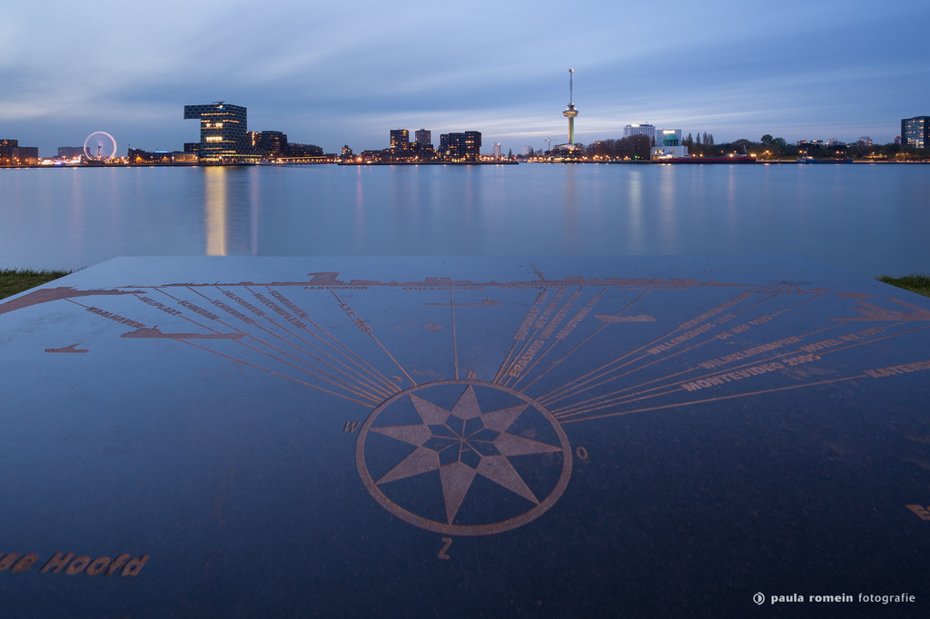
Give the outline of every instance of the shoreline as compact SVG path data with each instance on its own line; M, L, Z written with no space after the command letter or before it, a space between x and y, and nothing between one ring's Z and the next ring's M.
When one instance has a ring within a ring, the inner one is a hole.
M539 164L552 165L659 165L677 166L712 165L718 166L789 165L807 166L812 165L896 165L930 165L930 160L920 161L895 161L867 160L839 161L821 160L813 164L791 160L758 160L750 162L702 161L698 160L685 162L680 161L672 162L645 160L625 161L621 160L601 161L574 160L566 161L503 161L481 162L367 162L357 163L327 162L267 164L151 164L144 165L134 164L117 164L102 166L90 165L0 166L0 170L69 169L118 169L130 168L137 169L160 168L199 168L290 167L326 166L351 167L392 166L401 167L424 166L506 166Z
M44 270L18 269L0 269L0 301L6 298L55 280L70 274L76 271ZM911 274L898 277L883 275L873 278L883 283L924 296L930 297L930 276L919 274Z

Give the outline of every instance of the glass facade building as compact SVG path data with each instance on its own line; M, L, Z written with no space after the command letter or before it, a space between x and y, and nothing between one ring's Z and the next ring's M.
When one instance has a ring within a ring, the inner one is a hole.
M200 119L200 139L199 154L202 162L233 163L250 158L250 147L247 136L247 111L245 107L219 102L202 105L185 105L184 110L184 119Z
M930 147L930 116L920 116L901 120L901 136L902 144L916 147L917 148L926 148Z
M440 154L446 158L456 160L476 160L479 158L481 145L481 133L477 131L467 131L463 133L449 133L440 135Z

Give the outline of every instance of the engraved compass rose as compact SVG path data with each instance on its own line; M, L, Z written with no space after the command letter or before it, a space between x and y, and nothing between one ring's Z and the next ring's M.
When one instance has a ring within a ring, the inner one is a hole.
M361 429L356 451L356 460L363 482L376 501L399 518L427 530L452 535L485 535L507 531L532 521L551 507L565 490L571 473L571 449L567 438L558 423L546 409L520 392L499 385L474 381L443 381L414 387L393 397L374 410ZM423 494L417 492L393 493L391 487L404 480L425 485L435 482L437 474L444 508L440 518L423 514ZM487 494L502 489L514 499L507 513L501 514L495 501L487 500ZM406 453L385 461L381 454L387 447L406 446ZM447 407L436 403L444 390L448 394L450 390L460 392L453 404ZM481 406L479 394L492 405ZM376 465L383 470L373 474ZM384 436L388 441L372 439Z

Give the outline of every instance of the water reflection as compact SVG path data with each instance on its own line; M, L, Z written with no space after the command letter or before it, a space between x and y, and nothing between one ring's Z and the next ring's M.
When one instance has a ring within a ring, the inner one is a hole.
M643 243L644 234L643 225L643 175L640 170L634 168L630 172L627 182L628 194L628 208L627 229L628 249L636 253L642 252L644 248Z
M250 169L249 198L249 210L250 214L249 227L251 243L250 242L251 255L256 256L259 250L258 241L258 236L259 224L261 213L261 201L260 197L261 193L260 177L257 169Z
M677 180L675 175L678 171L671 165L660 165L658 182L659 212L659 229L657 233L658 239L659 253L674 253L677 248L677 233L678 229L677 218L676 186Z
M563 228L569 251L574 252L578 249L578 216L577 191L575 179L576 173L576 166L570 164L565 171L565 186L562 209L563 215Z
M868 275L930 270L930 246L925 239L930 220L926 197L930 166L827 166L827 171L801 166L699 166L687 167L636 165L584 166L529 165L473 168L431 166L418 168L275 167L3 170L0 180L0 265L40 268L77 268L122 255L487 255L644 254L801 254Z
M205 222L206 256L227 256L227 213L228 209L227 196L227 169L222 167L204 167Z

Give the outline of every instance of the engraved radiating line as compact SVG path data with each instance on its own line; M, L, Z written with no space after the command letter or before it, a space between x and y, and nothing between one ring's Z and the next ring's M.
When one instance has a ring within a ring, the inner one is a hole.
M689 352L720 341L715 335L706 340L698 342L675 352L659 355L643 355L615 368L611 369L609 377L589 385L581 393L592 390L631 375ZM576 402L563 408L550 408L554 413L557 409L563 412L627 391L684 374L710 368L693 367L678 372L650 380L630 385L614 391ZM792 310L815 299L810 298L768 315L773 318ZM797 336L800 340L824 331L834 328L840 325L833 325L823 328L812 330ZM650 357L654 361L633 367L625 372L615 374L620 370ZM733 366L724 371L731 371L740 367L744 367L760 363L762 359L756 358L740 366ZM790 354L797 354L804 351L793 350L778 356L786 356ZM625 401L633 393L619 399ZM655 389L649 389L640 393L646 393ZM567 398L559 398L553 401L563 400Z
M564 296L567 289L563 287L558 289L543 311L533 320L532 329L519 349L512 362L503 374L502 379L498 382L506 386L512 379L510 373L523 356L533 345L539 337L539 335L545 328L548 324L556 307Z
M666 339L685 329L684 325L698 317L710 314L705 320L691 328L695 328L703 324L709 324L708 320L728 308L727 304L739 299L745 292L727 301L719 304L700 314L637 348L630 351L613 360L599 366L556 389L536 399L542 404L548 406L552 403L566 399L579 390L585 390L588 384L615 370L616 365L656 343ZM742 302L737 300L736 304Z
M336 387L364 398L375 404L383 400L381 397L356 386L349 384L337 379L326 372L317 368L307 367L291 363L272 354L255 347L240 340L240 344L256 352L313 377L328 383ZM281 353L288 356L287 353Z
M284 332L307 345L307 349L300 348L300 350L311 357L319 363L337 373L350 382L358 382L363 387L378 393L382 399L387 399L396 391L388 390L371 378L361 373L357 370L347 365L341 360L333 357L324 349L320 349L318 343L305 339L299 332L295 332L291 327L292 326L299 331L303 331L316 338L326 345L318 336L308 329L300 327L296 325L282 324L272 321ZM244 288L253 294L258 302L262 303L257 294L246 286ZM294 317L299 320L299 315Z
M452 340L452 347L454 367L454 376L455 380L459 380L459 369L457 343L456 319L455 310L454 292L452 288L449 289L450 301L451 322Z
M554 362L531 382L524 387L523 391L526 392L535 384L549 373L564 362L601 332L608 327L610 323L604 322L595 331L585 338L578 344ZM617 313L617 316L625 312L643 297L651 289L644 289L640 294L620 309ZM597 295L598 300L606 291L606 287L605 290Z
M250 345L240 339L236 343L249 349L318 379L331 384L346 391L366 398L376 403L384 399L382 394L373 393L361 386L356 385L351 382L346 382L323 369L309 364L306 360L285 351L253 333L244 331L247 336L278 353L299 363L301 365L296 365L265 351ZM284 342L300 352L309 353L293 343L266 329L255 321L253 324L270 335ZM212 300L198 291L191 290L208 301ZM233 329L236 329L221 319L217 320Z
M362 405L366 407L370 406L370 402L359 400L354 398L325 388L320 386L274 370L231 356L187 340L177 340L182 343L211 353L237 363L242 364L247 366L290 381L333 396Z
M185 319L203 328L218 334L223 332L207 325L198 322L182 313L180 317ZM180 299L172 295L158 287L154 287L153 290L167 296L173 300L180 306ZM218 318L217 322L224 325L237 332L242 332L231 325L230 325ZM185 307L182 304L181 307Z
M654 406L587 417L570 419L559 421L562 425L585 422L601 419L645 412L690 406L705 403L735 399L777 392L838 383L866 378L864 373L859 375L780 387L715 397L678 403Z
M593 389L614 381L638 370L631 371L615 376L616 372L645 359L653 357L653 355L644 354L627 362L616 365L628 357L641 351L656 342L670 337L685 328L680 325L677 328L614 360L590 372L584 376L591 375L589 379L577 385L571 386L577 379L568 383L571 388L558 390L547 396L543 396L540 401L545 400L550 405L556 402L567 399L579 393ZM780 286L765 298L737 310L736 316L743 313L775 297L784 286ZM725 310L729 301L713 308L704 314L712 313L716 315ZM647 367L677 355L684 351L680 351L670 355L662 355L654 362L643 367ZM692 350L707 343L714 342L716 338L711 338L701 343L692 346L684 350ZM703 324L711 324L713 329L719 328L722 324L709 322L713 316L708 316ZM600 381L591 385L591 381ZM700 325L693 325L690 329ZM691 321L687 321L681 324L686 324Z
M345 382L320 368L308 363L306 359L299 358L277 347L253 333L246 331L247 335L275 351L298 362L300 366L290 363L271 354L248 345L240 339L238 343L266 356L306 373L313 375L329 383L351 392L370 398L374 403L383 400L383 394L376 395L361 386ZM296 350L305 354L311 354L293 342L270 330L257 321L263 317L255 314L255 318L249 317L252 322L247 324L253 325L262 331L286 344ZM191 290L206 300L212 302L210 298L198 291ZM228 314L229 311L220 306L215 306ZM274 321L269 320L273 325L278 326ZM222 291L217 285L215 289Z
M549 340L545 348L537 353L536 359L526 368L522 371L520 376L516 378L510 386L514 388L522 381L526 379L545 357L553 349L561 342L556 336L558 335L557 330L560 324L566 320L570 321L569 312L582 294L583 288L579 287L576 291L557 313L543 331L550 330L550 334L547 339Z
M553 416L561 420L576 417L581 417L593 412L610 408L619 405L681 393L681 387L673 385L663 385L641 393L645 393L663 388L669 388L663 392L641 397L631 397L639 394L633 394L607 402L603 402L574 410L564 409L557 413L553 410ZM782 358L804 353L803 349L795 349L728 368L721 371L717 371L689 379L693 381L712 378L745 368L775 361ZM930 326L926 326L907 330L875 338L852 342L846 346L838 347L815 353L821 357L852 348L870 345L883 340L890 339L913 332L930 329ZM904 323L898 323L889 327L899 326Z
M332 341L328 342L317 334L308 329L309 333L331 348L335 353L343 355L348 361L353 363L363 372L371 372L372 378L382 383L393 393L398 393L401 389L364 358L359 355L328 330L309 316L309 313L304 310L297 304L280 292L278 294L300 310L305 315L305 320ZM269 291L273 290L266 286Z
M247 366L275 375L329 394L361 404L366 405L380 402L375 398L371 398L367 403L348 396L338 393L317 385L300 380L283 373L275 371L257 364L229 355L220 352L201 345L195 344L185 339L173 339L175 341L189 345L218 355L222 357ZM268 353L262 351L244 343L239 340L238 342L259 353L274 358L281 363L295 368L301 371L308 372L304 369L276 358ZM87 308L90 307L71 299L65 300L83 307ZM357 396L366 397L362 394L356 393Z
M675 385L677 381L638 391L631 391L658 382L670 380L697 371L711 369L699 366L693 367L629 386L607 393L576 402L563 408L550 409L556 417L556 410L560 414L573 414L575 410L595 403L616 396L625 392L632 392L611 400L612 403L622 403L632 398ZM715 369L709 374L691 378L687 380L700 380L719 373L725 373L760 364L771 360L806 352L800 349L794 349L776 355L772 357L758 357L747 360L737 360L745 362L738 365L729 365L734 362L727 363ZM647 365L638 367L622 376L628 375L659 362L678 355L697 347L695 346ZM834 328L841 325L833 325L810 331L797 337L804 338Z
M365 332L391 360L394 364L407 378L413 386L417 385L416 381L413 378L403 367L398 361L374 334L372 326L365 321L365 325L369 328ZM352 309L331 289L329 290L332 295L340 305L340 307L344 306L347 308Z
M715 336L686 348L670 354L664 354L660 356L645 354L612 368L606 369L609 365L617 363L626 357L636 353L657 340L650 342L644 346L602 366L603 370L580 385L569 390L566 394L547 400L550 405L556 402L564 400L583 392L592 390L620 379L624 377L667 360L717 341ZM774 291L764 298L739 309L734 316L742 314L775 297L784 291L785 285L780 285ZM768 315L773 318L818 298L818 295ZM635 367L627 372L617 373L621 370L649 358L656 359L650 363ZM680 325L676 330L657 339L666 339L681 329ZM712 328L717 330L723 323L713 323ZM710 311L718 309L719 305ZM594 384L589 384L594 380Z
M510 348L504 360L501 364L492 382L497 383L505 376L505 372L509 367L513 354L521 340L517 339L519 332L531 315L535 317L538 313L548 295L549 289L545 288L538 292L533 304L526 313L523 318L517 326L517 330L513 336ZM526 331L528 336L529 324Z

